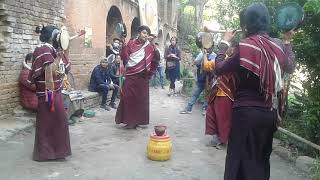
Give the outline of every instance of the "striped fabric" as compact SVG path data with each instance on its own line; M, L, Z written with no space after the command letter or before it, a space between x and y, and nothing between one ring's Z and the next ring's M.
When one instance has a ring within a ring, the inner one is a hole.
M126 70L126 76L134 75L141 72L145 70L150 71L151 63L154 57L154 47L148 42L140 42L139 40L135 39L134 40L130 40L123 50L122 49L121 55L122 59L127 61Z
M47 88L45 82L45 66L48 64L52 64L57 56L56 51L53 46L47 43L43 43L37 47L36 48L33 53L33 57L34 57L32 66L32 70L30 72L28 79L31 82L36 84L36 92L37 96L45 96L45 93ZM53 87L52 91L56 92L61 90L62 88L62 78L57 76L53 75L52 80L54 89ZM70 66L67 68L70 69ZM64 61L67 62L68 64L68 61Z
M236 79L234 75L235 74L229 73L231 74L228 74L221 76L218 77L218 82L217 86L219 90L217 91L221 90L224 94L230 98L230 100L234 101L234 98L236 86ZM219 96L218 94L216 95Z
M281 70L287 58L282 48L277 45L268 35L254 35L240 40L239 46L240 50L240 65L246 69L252 72L260 78L260 83L261 91L264 95L266 100L274 96L279 89L281 89Z

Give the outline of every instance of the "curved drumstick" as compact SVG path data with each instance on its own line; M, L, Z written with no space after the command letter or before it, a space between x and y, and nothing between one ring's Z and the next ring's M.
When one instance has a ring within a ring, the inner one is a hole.
M78 34L73 36L68 39L71 40L72 40L85 34L87 32L85 30L81 30Z
M211 29L207 26L204 26L204 30L205 32L214 33L226 33L228 31L232 31L230 30L215 30ZM233 31L238 33L243 31L240 29L236 29L238 30L235 30Z
M212 33L225 33L229 31L230 30L208 30ZM242 32L242 30L235 30L235 32L238 32L236 33L241 32Z

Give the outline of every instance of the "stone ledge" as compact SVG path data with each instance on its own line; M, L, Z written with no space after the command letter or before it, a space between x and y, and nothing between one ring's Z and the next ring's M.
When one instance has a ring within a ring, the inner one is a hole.
M22 131L24 131L33 128L36 118L36 113L33 113L24 109L20 106L18 106L18 107L14 109L14 114L9 116L4 120L0 120L0 141L5 141L9 139L11 137ZM96 92L92 92L85 90L81 90L82 93L84 97L84 108L86 109L90 109L99 106L99 105L101 101L101 95L98 95L100 94Z
M312 158L307 156L299 156L296 160L295 164L297 168L303 171L304 172L309 174L310 172L310 170L313 165L315 161L316 160Z
M84 108L87 109L93 108L96 107L100 104L101 100L101 95L98 95L100 94L96 92L92 92L85 90L81 90L82 95L83 93L84 99Z
M87 98L88 99L95 98L100 96L99 93L95 92L93 92L86 90L81 90L81 92L85 98L86 99Z
M282 146L280 140L276 139L274 139L273 142L273 152L281 158L291 163L298 169L302 172L307 173L305 174L310 174L310 169L315 161L316 160L312 158L307 156L296 156L288 149Z
M29 121L30 122L24 122L20 120L14 119L16 120L10 120L0 121L0 141L5 141L9 139L11 137L22 131L25 131L33 127L33 122Z

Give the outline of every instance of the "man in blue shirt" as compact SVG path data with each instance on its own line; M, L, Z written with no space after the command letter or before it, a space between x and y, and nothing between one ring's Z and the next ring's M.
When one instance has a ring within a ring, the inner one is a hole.
M118 89L114 85L111 79L107 60L105 57L102 57L100 64L95 67L91 75L89 87L89 91L96 92L98 92L102 94L102 100L101 105L100 107L106 109L104 110L110 111L110 107L106 105L107 98L108 92L109 90L113 90L113 92L111 100L110 105L112 108L116 108L115 105L115 99L117 95Z
M191 114L193 105L195 104L201 93L206 87L206 81L207 73L202 71L203 53L204 52L200 52L194 61L194 63L197 67L197 78L196 87L193 92L192 96L187 105L181 112L180 110L180 114ZM213 47L210 48L205 50L208 52L208 60L215 60L216 56L216 55L213 51ZM208 104L206 98L205 101L203 104L202 110L202 114L205 115Z

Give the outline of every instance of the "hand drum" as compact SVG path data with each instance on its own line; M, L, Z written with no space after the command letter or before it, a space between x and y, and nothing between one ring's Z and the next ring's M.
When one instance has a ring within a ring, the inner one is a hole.
M295 3L288 3L279 7L276 12L275 21L277 26L281 31L286 32L291 31L289 30L295 29L301 24L304 18L304 13L303 9L299 4Z
M211 33L203 32L199 32L197 35L196 40L196 44L199 48L203 48L207 49L212 47L213 45L213 37Z

